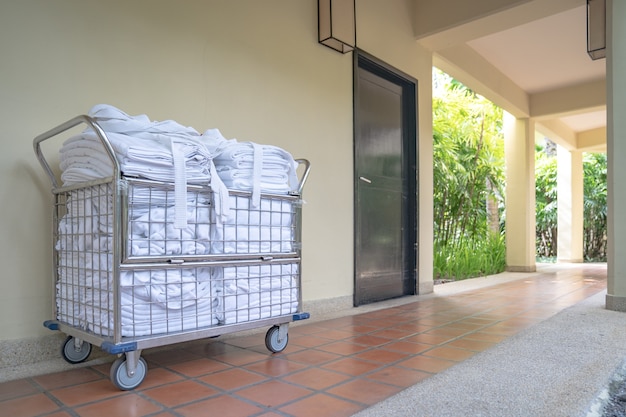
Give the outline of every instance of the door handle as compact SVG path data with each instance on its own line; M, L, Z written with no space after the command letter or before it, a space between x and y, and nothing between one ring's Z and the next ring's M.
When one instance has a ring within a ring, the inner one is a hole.
M373 183L372 182L371 180L365 177L361 176L359 178L360 180L365 182L369 184Z

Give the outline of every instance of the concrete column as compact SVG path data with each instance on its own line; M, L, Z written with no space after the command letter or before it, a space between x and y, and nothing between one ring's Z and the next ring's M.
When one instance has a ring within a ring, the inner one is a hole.
M534 122L528 119L518 119L505 112L503 126L505 142L506 188L506 254L507 270L515 272L534 272L536 268L535 227L535 171Z
M607 143L608 229L608 277L606 303L607 310L626 311L626 216L626 188L624 184L626 177L626 116L626 58L626 1L620 0L607 0L607 55L606 62L607 84Z
M583 213L584 207L583 166L582 151L569 151L561 146L557 145L557 182L558 218L557 258L559 262L583 262L583 224L584 220Z

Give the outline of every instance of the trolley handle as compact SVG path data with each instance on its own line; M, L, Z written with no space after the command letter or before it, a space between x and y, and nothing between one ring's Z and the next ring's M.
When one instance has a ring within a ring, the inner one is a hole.
M94 119L86 115L79 115L35 137L33 141L33 145L35 153L40 163L50 178L54 187L58 188L60 184L44 155L41 149L41 143L70 129L82 123L86 124L93 129L96 134L101 141L113 165L113 172L114 178L119 178L121 174L121 170L113 148L103 129L98 125Z
M300 165L304 165L304 171L302 176L298 185L298 187L295 193L298 195L301 195L303 191L304 186L308 178L310 171L311 164L310 163L307 159L301 158L299 159L295 159L296 162Z

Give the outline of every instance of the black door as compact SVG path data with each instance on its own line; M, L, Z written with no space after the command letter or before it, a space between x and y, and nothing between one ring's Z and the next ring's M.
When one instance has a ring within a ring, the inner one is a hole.
M355 279L355 306L416 293L416 200L416 83L410 79L364 55L360 52L356 58L355 73Z

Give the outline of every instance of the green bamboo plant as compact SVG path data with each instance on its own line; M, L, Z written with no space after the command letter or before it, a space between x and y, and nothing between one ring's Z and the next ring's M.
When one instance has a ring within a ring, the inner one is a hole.
M434 268L436 277L444 279L458 279L500 272L505 268L505 250L501 224L503 202L504 166L502 131L502 110L490 102L439 71L434 70L433 122L434 240Z
M606 262L607 227L607 190L606 173L607 167L606 154L594 153L585 153L583 157L584 193L583 234L583 256L585 261L590 262L595 261ZM557 160L552 149L555 145L546 140L536 146L535 162L536 212L536 241L537 259L541 261L553 261L557 256L558 251L557 242L557 224L558 214L557 185Z

